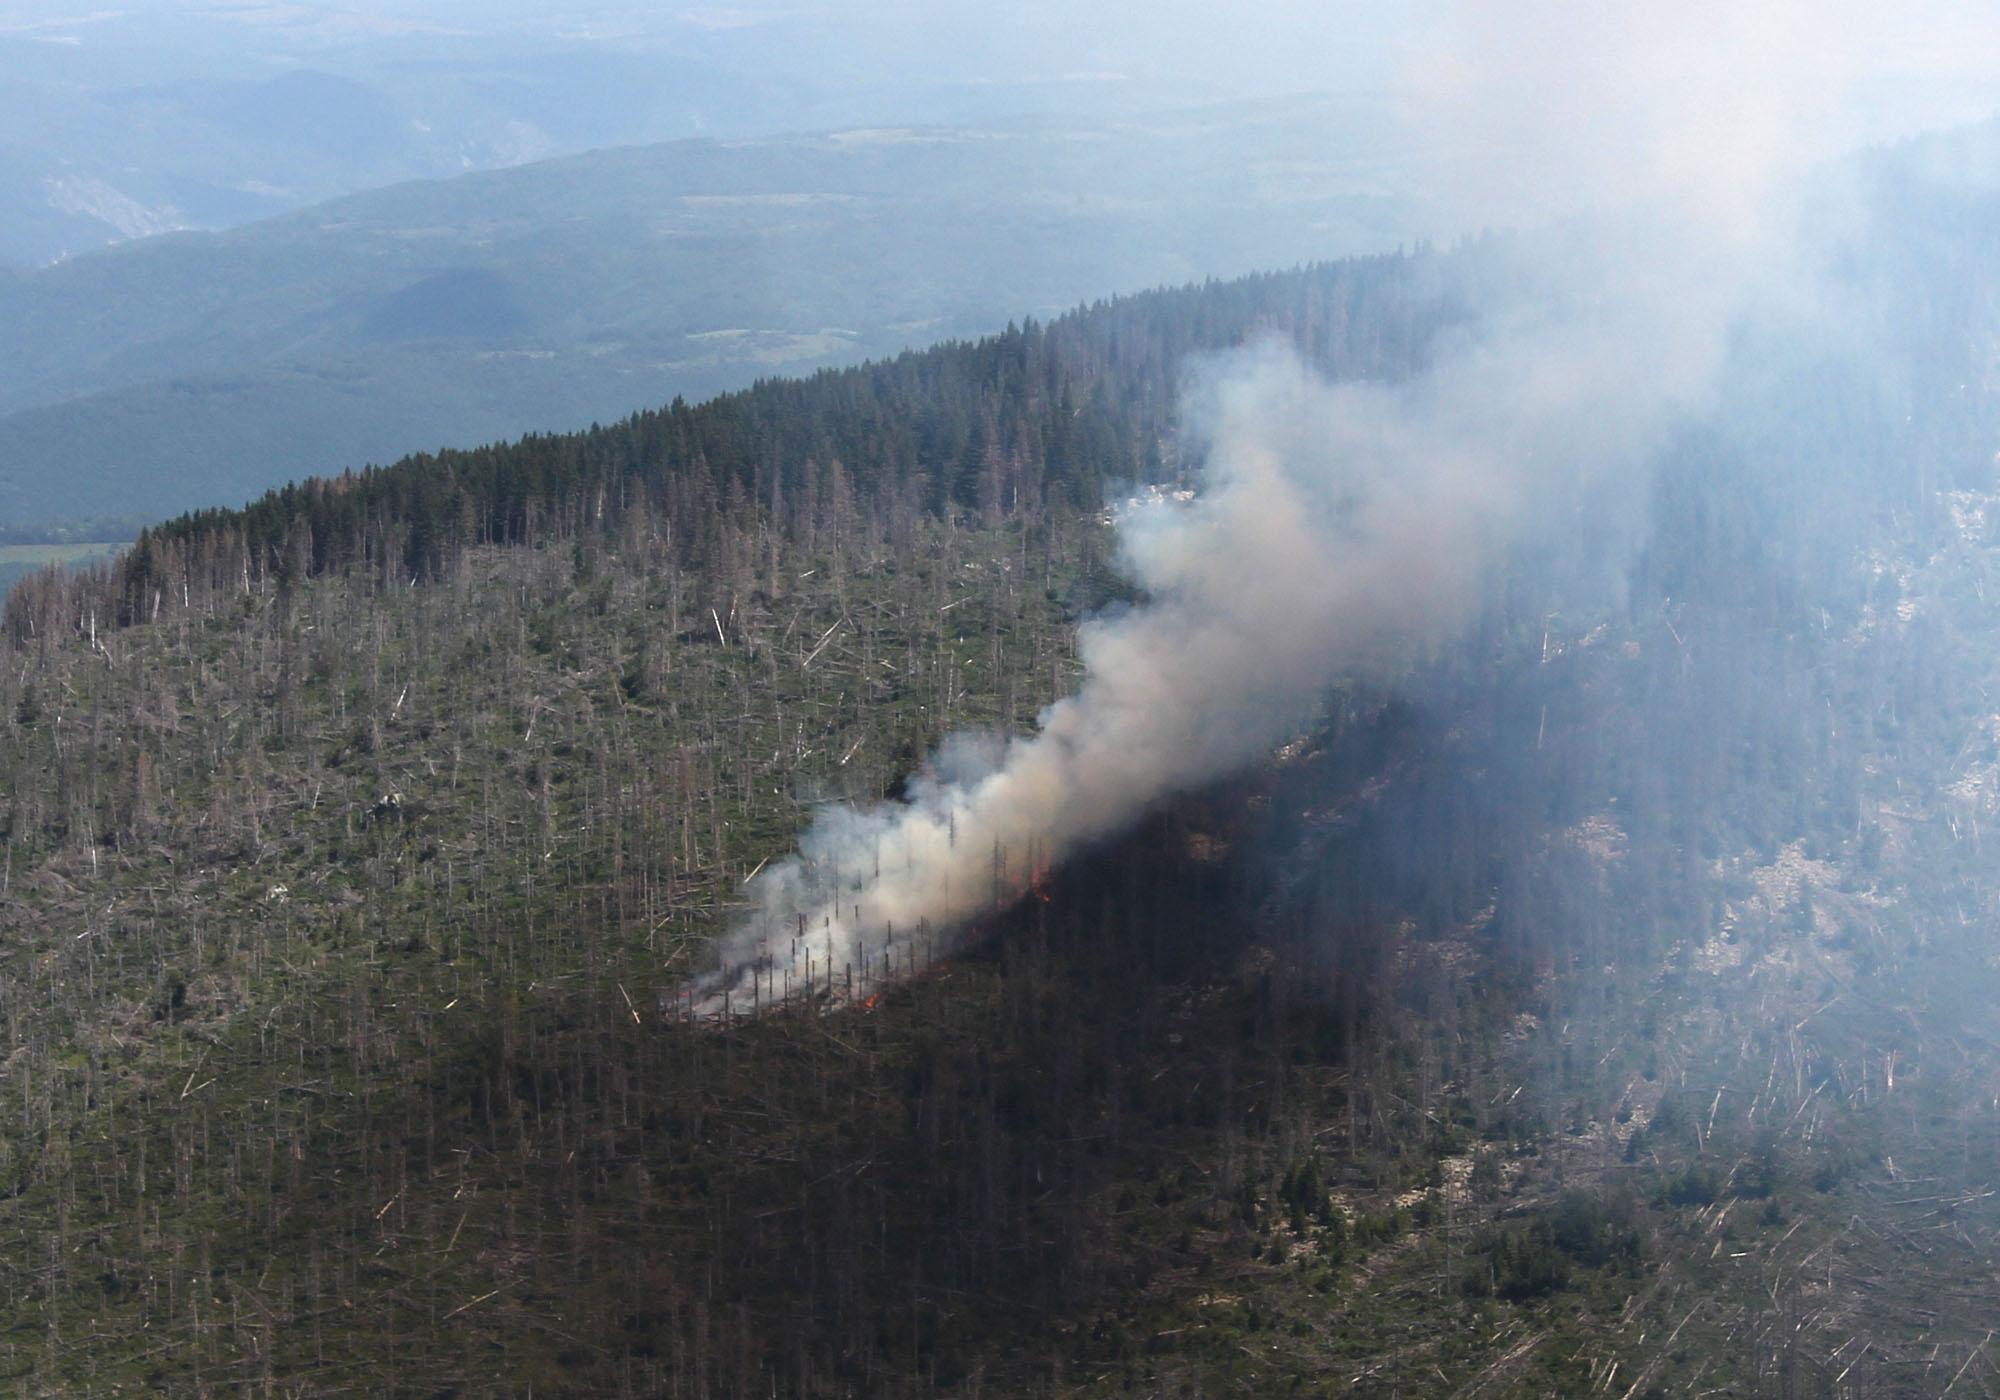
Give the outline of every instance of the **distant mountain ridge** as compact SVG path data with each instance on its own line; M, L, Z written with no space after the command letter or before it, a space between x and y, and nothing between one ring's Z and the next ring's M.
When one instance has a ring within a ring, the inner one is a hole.
M1067 309L1088 297L1394 246L1418 232L1422 218L1398 185L1398 149L1387 107L1375 99L1304 99L1119 122L1021 122L989 127L855 130L797 137L636 147L370 192L226 232L167 234L0 280L0 315L16 332L0 350L0 523L20 525L116 514L144 517L242 499L284 481L424 450L581 426L681 395L701 398L773 373L797 373Z

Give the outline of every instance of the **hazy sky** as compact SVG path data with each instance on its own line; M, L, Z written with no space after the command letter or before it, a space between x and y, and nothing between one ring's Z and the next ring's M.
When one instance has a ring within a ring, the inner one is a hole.
M706 43L752 61L761 53L786 69L819 67L821 81L873 84L1071 82L1126 82L1158 90L1177 84L1196 100L1296 89L1381 85L1401 63L1401 43L1430 24L1442 7L1430 2L1390 6L1281 0L1236 7L1172 0L1140 5L1023 0L1004 6L919 0L797 0L793 3L663 5L610 0L551 6L515 0L319 0L307 3L233 3L229 0L131 0L111 6L75 0L12 0L0 9L0 34L32 35L40 42L92 47L136 17L173 17L269 38L315 34L332 43L391 38L442 29L491 36L502 32L608 44ZM246 43L245 61L266 57Z
M1690 44L1716 46L1817 30L1792 56L1807 64L1861 37L1879 74L1917 81L1985 75L1991 64L1974 40L1991 34L1993 6L1985 0L1883 7L1844 0L1762 0L1755 4L1570 4L1560 0L1363 2L1359 0L1259 0L1232 6L1201 0L1096 1L1018 0L1003 6L959 0L759 0L755 3L660 4L645 0L591 0L556 6L522 0L123 0L8 0L0 9L0 34L33 30L48 38L90 35L131 17L173 15L274 33L290 29L385 35L433 28L485 34L505 30L603 39L733 34L783 46L804 33L833 43L833 61L867 54L913 82L927 75L1007 81L1084 76L1183 81L1192 87L1239 93L1394 83L1408 63L1475 33L1504 62L1528 48L1545 51L1595 44L1609 31L1684 52Z
M1887 8L1860 0L1678 0L1672 5L1602 4L1579 0L1536 0L1506 5L1464 0L1408 47L1401 83L1449 161L1453 187L1514 220L1578 200L1616 204L1698 188L1704 199L1754 201L1775 169L1798 169L1855 145L1991 115L2000 67L2000 8L1985 0L1914 0Z

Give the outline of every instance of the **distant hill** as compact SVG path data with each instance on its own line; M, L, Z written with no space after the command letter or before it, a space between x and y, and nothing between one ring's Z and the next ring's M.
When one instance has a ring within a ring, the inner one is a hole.
M635 26L470 7L449 21L434 4L429 17L377 15L340 6L153 6L98 10L13 0L0 13L0 264L36 266L165 229L230 227L350 193L416 178L441 178L618 144L835 125L842 116L801 119L823 95L812 83L786 79L773 52L761 68L742 63L728 39L667 14Z
M34 267L167 229L224 229L403 180L443 178L623 145L899 124L974 124L1056 113L1093 120L1306 90L1361 91L1394 72L1407 17L1330 15L1287 39L1186 4L1143 25L1080 25L1060 6L957 13L865 5L656 5L643 0L583 0L553 8L514 0L319 0L315 4L161 3L99 7L60 0L9 0L0 7L0 267Z
M763 140L671 142L374 191L219 234L165 234L0 281L0 318L16 331L0 348L0 524L163 513L238 500L289 479L423 450L585 425L681 395L698 396L1059 311L1089 297L1398 245L1424 226L1397 180L1400 159L1387 109L1373 100L1304 99L1119 122L864 130Z

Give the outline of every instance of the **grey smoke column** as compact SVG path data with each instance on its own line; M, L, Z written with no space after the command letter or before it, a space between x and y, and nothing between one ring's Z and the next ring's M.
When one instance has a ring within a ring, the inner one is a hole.
M1078 642L1085 673L1079 691L1045 710L1037 733L1005 745L949 744L907 803L827 812L803 836L798 854L754 883L757 908L724 944L724 963L737 968L770 958L801 986L808 954L817 969L862 965L857 940L924 923L939 931L1021 893L1032 870L1128 824L1153 801L1245 767L1295 732L1338 676L1391 670L1462 624L1496 552L1508 546L1550 486L1628 458L1667 400L1634 403L1622 362L1594 352L1598 336L1574 325L1569 346L1528 344L1549 328L1525 321L1497 344L1463 344L1445 369L1411 385L1327 384L1283 346L1268 343L1205 364L1188 390L1205 466L1198 492L1187 501L1155 494L1128 505L1118 522L1125 571L1150 595L1143 606L1083 625ZM1611 432L1577 430L1578 415L1616 395L1622 409Z
M1693 6L1642 14L1562 0L1523 7L1457 6L1455 32L1414 75L1414 88L1437 123L1441 166L1492 173L1472 139L1496 128L1519 166L1499 171L1506 190L1560 211L1602 202L1634 211L1535 236L1488 289L1477 325L1436 348L1429 371L1404 385L1326 383L1273 343L1200 365L1185 390L1203 479L1193 500L1142 499L1119 520L1124 567L1150 601L1081 631L1082 686L1044 712L1038 733L1002 746L950 743L907 803L826 813L802 836L799 852L753 885L756 908L722 944L724 967L776 966L772 986L803 985L807 956L820 971L862 965L861 944L924 922L941 932L1019 894L1032 869L1127 825L1152 802L1246 766L1293 733L1338 676L1389 673L1462 627L1500 556L1533 541L1628 528L1646 491L1644 464L1664 428L1703 404L1733 325L1749 305L1796 320L1822 314L1794 240L1785 180L1820 150L1821 122L1895 38L1853 5L1834 5L1877 50L1834 46L1813 5ZM1992 20L1946 6L1937 31L1985 36Z

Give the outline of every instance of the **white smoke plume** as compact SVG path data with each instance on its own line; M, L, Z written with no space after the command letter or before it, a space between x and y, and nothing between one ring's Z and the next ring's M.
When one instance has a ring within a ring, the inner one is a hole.
M1568 0L1525 7L1466 7L1456 18L1462 45L1442 47L1415 75L1431 115L1460 123L1438 149L1466 156L1469 133L1504 124L1501 143L1526 162L1509 188L1563 211L1602 202L1629 211L1523 241L1541 252L1513 265L1473 330L1452 336L1408 383L1325 383L1275 342L1212 360L1190 377L1187 416L1203 475L1193 499L1144 498L1118 520L1124 567L1147 601L1081 629L1082 685L1043 713L1038 733L1006 743L949 743L905 803L826 811L802 837L798 853L753 884L756 908L724 941L708 1007L828 984L828 973L880 977L888 932L939 934L1021 894L1034 872L1129 824L1153 802L1245 768L1295 732L1338 678L1387 675L1463 628L1505 552L1568 532L1621 528L1617 509L1643 499L1643 461L1675 418L1697 408L1722 361L1731 327L1753 297L1804 306L1782 175L1820 152L1824 124L1865 65L1830 47L1814 6L1692 4L1621 26L1595 5Z
M1141 607L1084 624L1078 642L1085 673L1079 691L1045 710L1037 734L1006 744L949 744L906 803L827 811L801 839L799 854L753 884L757 908L723 947L741 1005L850 968L880 967L889 931L939 930L1021 895L1034 871L1129 823L1153 801L1242 769L1298 730L1336 678L1391 671L1462 624L1495 557L1535 514L1556 511L1581 475L1630 460L1671 403L1675 387L1699 380L1683 346L1665 346L1644 367L1644 398L1628 358L1603 353L1631 329L1600 308L1558 345L1538 319L1460 347L1441 370L1407 385L1325 383L1274 342L1208 364L1189 390L1206 469L1191 500L1158 494L1131 505L1118 520L1125 572L1148 595ZM1625 415L1580 432L1592 404L1626 404Z

